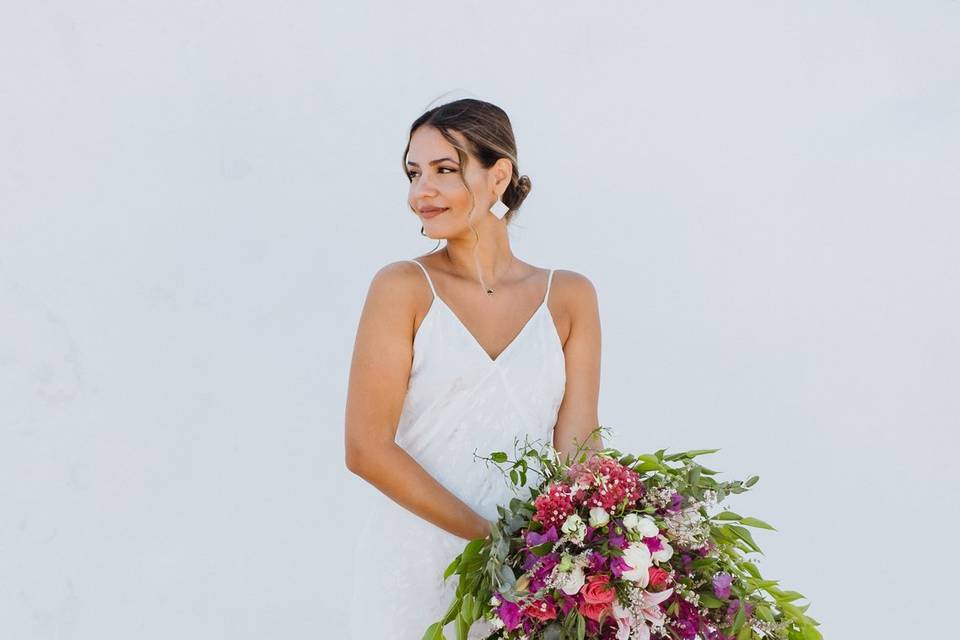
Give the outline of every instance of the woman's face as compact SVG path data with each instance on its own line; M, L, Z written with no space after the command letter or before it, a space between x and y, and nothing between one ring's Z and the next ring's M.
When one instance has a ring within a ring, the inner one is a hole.
M408 203L411 208L420 218L424 228L424 234L434 238L446 238L469 233L468 219L476 224L488 211L499 195L494 191L495 183L491 181L490 171L482 167L472 155L464 176L476 198L476 204L471 214L471 198L461 179L461 168L456 150L435 127L425 125L418 128L411 136L406 166L410 183ZM464 137L457 131L450 131L460 144L467 146Z

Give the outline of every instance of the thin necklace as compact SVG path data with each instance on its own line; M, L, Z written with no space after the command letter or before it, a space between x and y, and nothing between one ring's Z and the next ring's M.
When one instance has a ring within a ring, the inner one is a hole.
M476 265L480 282L484 290L488 297L492 296L495 292L494 288L487 286L483 279L482 270L480 266L478 257L475 256L475 265ZM511 255L511 259L506 269L502 272L497 280L498 283L507 273L511 269L514 262L514 257ZM452 266L453 263L449 256L449 252L445 251L448 261Z
M488 297L494 295L494 288L487 286L484 282L478 259L477 259L476 263L481 284L483 286ZM503 279L503 278L511 268L514 260L511 256L511 260L507 267L500 275L497 279L497 283L498 282Z

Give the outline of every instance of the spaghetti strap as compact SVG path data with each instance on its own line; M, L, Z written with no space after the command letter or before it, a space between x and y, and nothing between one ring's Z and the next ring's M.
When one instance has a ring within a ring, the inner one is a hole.
M423 272L427 279L429 285L434 296L434 297L438 297L435 289L429 274L424 266L417 260L410 259L407 261L413 262L419 266Z
M544 304L547 304L549 297L550 290L554 271L555 270L551 269L548 275L548 279L546 291L544 298Z

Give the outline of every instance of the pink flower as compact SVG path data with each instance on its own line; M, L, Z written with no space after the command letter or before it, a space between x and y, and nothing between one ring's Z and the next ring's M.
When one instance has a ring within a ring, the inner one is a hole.
M655 589L660 589L666 586L669 582L670 578L670 574L666 571L659 567L649 567L649 576L648 587Z
M659 624L663 622L665 618L665 614L660 607L660 603L669 598L673 592L673 588L669 588L662 591L653 593L643 590L641 598L641 609L644 616L649 622Z
M601 615L610 610L611 604L616 596L615 590L609 582L611 578L605 574L597 574L588 577L580 592L583 598L583 602L578 609L585 616L599 622Z
M537 600L526 605L523 610L523 613L528 616L543 621L554 619L557 617L556 609L554 603L550 600Z
M546 531L553 527L560 529L568 516L575 512L569 496L569 486L561 482L551 484L545 493L538 495L534 502L536 513L532 516L533 520L541 523Z

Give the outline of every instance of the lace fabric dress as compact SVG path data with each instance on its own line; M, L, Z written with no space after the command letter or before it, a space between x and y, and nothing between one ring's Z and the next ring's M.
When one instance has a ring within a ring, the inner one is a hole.
M550 444L566 382L564 353L548 303L553 270L549 273L543 301L507 347L494 360L436 292L428 271L418 260L410 260L420 266L433 293L433 301L414 337L412 368L395 440L437 481L487 520L497 520L497 504L506 505L516 495L500 470L473 457L501 450L513 456L515 438ZM455 573L444 582L442 573L467 542L405 509L382 493L375 507L366 512L359 526L354 549L347 637L353 640L420 640L426 629L446 612L455 594L458 577ZM493 632L482 619L471 627L469 639L481 639ZM457 638L453 622L443 629L447 639Z

